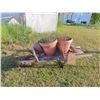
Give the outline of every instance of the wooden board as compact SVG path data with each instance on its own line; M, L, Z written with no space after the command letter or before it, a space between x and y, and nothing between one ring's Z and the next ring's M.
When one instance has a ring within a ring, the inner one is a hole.
M67 64L71 65L75 65L76 63L76 57L75 53L71 52L69 52L67 56Z

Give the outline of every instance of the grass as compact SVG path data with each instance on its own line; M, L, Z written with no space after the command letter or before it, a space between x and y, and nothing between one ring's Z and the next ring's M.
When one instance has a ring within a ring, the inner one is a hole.
M7 25L3 24L2 27L2 41L7 42L16 42L21 41L19 42L24 42L24 41L27 43L29 41L25 41L25 40L27 40L28 39L30 34L28 33L31 33L31 29L27 27L20 25ZM28 34L28 35L27 36L27 34Z
M31 49L32 43L36 41L45 36L46 33L42 34L38 33L32 33L30 28L28 28L21 26L17 26L3 25L2 28L2 42L6 42L7 43L2 43L1 47L2 51L2 62L1 60L2 69L1 82L2 86L64 86L69 87L76 86L100 86L100 72L99 74L100 63L99 65L100 56L99 54L92 56L94 57L86 58L82 58L77 60L77 64L78 65L74 66L65 65L63 69L62 68L58 68L57 65L52 66L55 68L51 68L46 65L51 63L48 63L42 66L41 64L38 65L34 67L33 66L29 67L21 68L16 66L15 62L17 61L16 56L20 56L25 54L23 53L17 53L9 50L13 48L26 49L28 48ZM92 50L100 51L100 46L99 48L100 40L99 42L100 32L100 27L99 27L95 29L90 29L86 27L88 26L66 25L60 25L59 23L56 36L62 36L66 35L71 36L74 40L74 44L79 45L80 45L83 50L94 51Z

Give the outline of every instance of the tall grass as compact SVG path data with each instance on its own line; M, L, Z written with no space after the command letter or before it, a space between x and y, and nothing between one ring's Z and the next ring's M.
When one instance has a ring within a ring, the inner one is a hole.
M3 43L4 42L19 42L17 41L24 42L28 42L29 35L32 31L31 28L21 25L17 25L7 24L2 24L1 29L2 29L1 33L2 35L2 39L1 37Z
M17 25L7 24L3 24L1 28L2 28L2 33L1 31L2 35L2 42L18 43L25 44L30 44L30 45L35 41L37 41L41 39L41 38L45 38L56 35L56 33L53 33L55 32L49 34L49 32L47 33L41 33L43 34L39 33L33 32L31 28L29 27L28 27L21 25Z

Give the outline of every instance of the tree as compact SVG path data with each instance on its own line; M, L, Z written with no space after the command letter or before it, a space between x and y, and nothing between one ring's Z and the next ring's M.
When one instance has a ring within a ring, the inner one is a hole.
M93 24L100 24L100 13L92 13L92 15L90 23Z

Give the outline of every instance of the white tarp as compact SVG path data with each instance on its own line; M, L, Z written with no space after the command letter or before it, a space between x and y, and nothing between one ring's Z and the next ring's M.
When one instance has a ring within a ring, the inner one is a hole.
M45 32L52 32L56 31L57 27L58 18L58 14L56 13L25 13L26 15L26 25L32 28L33 31L42 33Z

